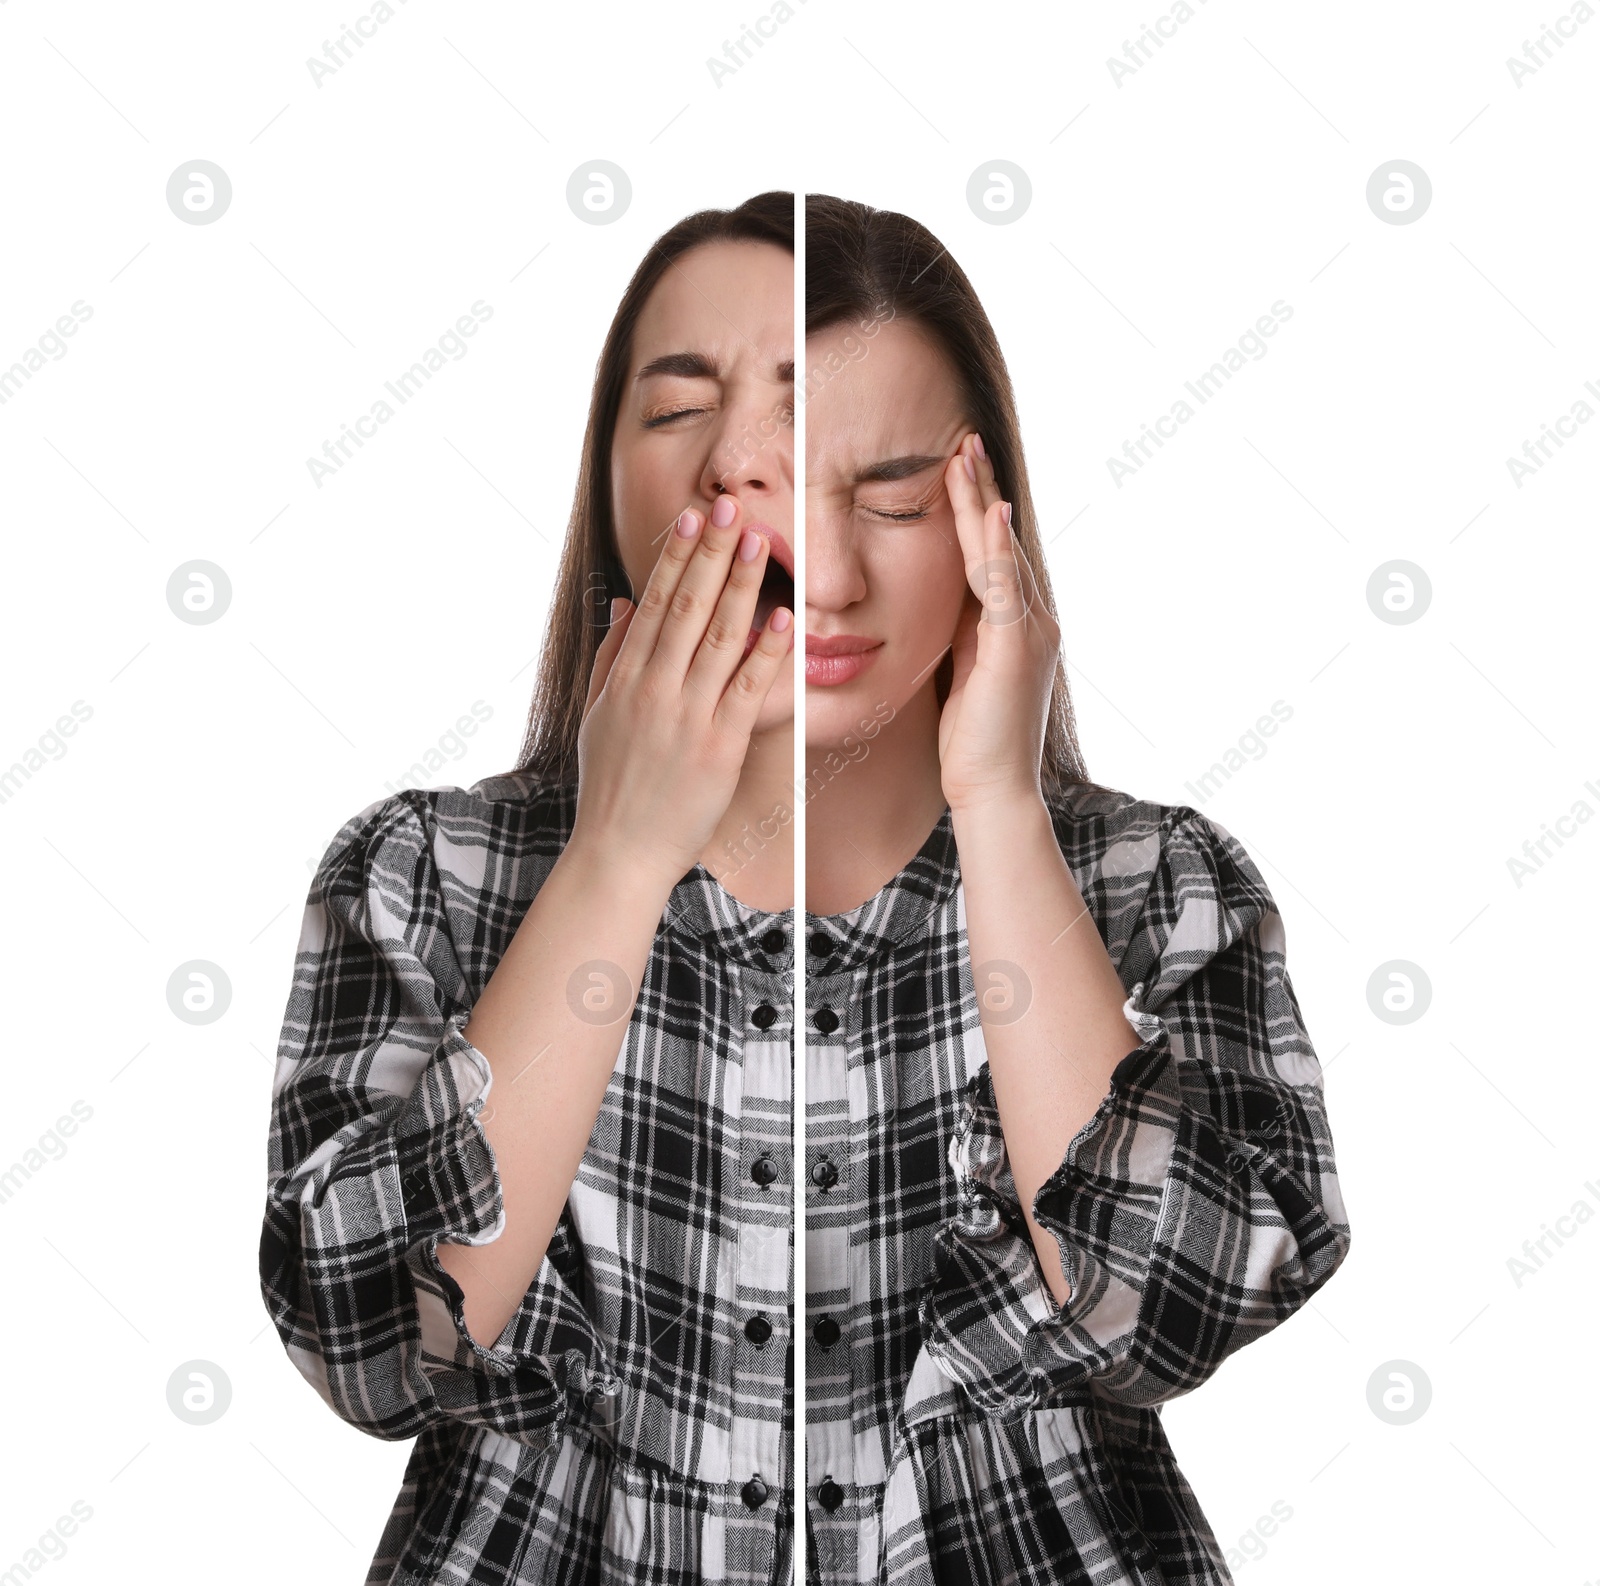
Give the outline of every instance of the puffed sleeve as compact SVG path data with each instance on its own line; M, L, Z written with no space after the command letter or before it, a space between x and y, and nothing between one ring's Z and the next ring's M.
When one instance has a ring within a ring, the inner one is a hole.
M1240 843L1207 816L1178 805L1168 811L1142 903L1126 930L1112 922L1106 939L1128 995L1123 1012L1144 1039L1118 1063L1102 1100L1033 1200L1033 1215L1056 1238L1070 1298L1058 1307L1045 1282L1012 1179L986 1061L971 1083L948 1156L961 1188L962 1213L936 1235L934 1272L922 1296L921 1321L929 1349L983 1408L1004 1418L1092 1391L1129 1406L1153 1406L1199 1386L1229 1355L1292 1315L1327 1281L1349 1251L1350 1235L1337 1177L1318 1063L1286 970L1284 926L1261 874Z
M464 1323L462 1290L436 1260L440 1240L486 1245L504 1231L504 1207L495 1158L478 1118L492 1085L488 1062L462 1033L470 997L448 927L427 794L410 790L381 800L345 823L326 852L309 890L279 1048L271 1105L268 1196L258 1258L263 1299L292 1362L340 1417L377 1438L406 1439L449 1416L543 1447L561 1431L571 1394L617 1392L602 1344L582 1304L582 1259L566 1212L521 1304L491 1348L475 1342Z

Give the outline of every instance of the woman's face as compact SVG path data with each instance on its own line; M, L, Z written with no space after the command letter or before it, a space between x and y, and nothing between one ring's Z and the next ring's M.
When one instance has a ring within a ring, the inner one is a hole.
M933 698L938 665L953 640L967 590L964 560L942 471L971 427L946 357L914 321L892 319L869 332L848 322L808 336L807 499L807 742L825 748L859 732L881 703L899 711L922 688ZM830 680L849 666L818 659L815 641L845 637L869 642L867 665L842 681Z
M794 275L792 254L773 244L717 241L696 247L676 259L650 293L633 334L625 388L612 440L611 479L618 548L635 599L644 590L678 514L691 505L705 518L719 496L727 494L739 504L738 525L753 527L772 543L754 622L762 625L778 604L795 611L793 583L793 349ZM794 712L793 649L784 658L758 718L756 732L792 721Z

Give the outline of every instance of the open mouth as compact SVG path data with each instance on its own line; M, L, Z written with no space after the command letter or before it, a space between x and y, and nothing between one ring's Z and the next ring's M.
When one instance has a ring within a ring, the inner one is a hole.
M757 630L764 629L773 612L781 605L793 612L795 587L793 580L773 554L769 554L759 591L752 627Z

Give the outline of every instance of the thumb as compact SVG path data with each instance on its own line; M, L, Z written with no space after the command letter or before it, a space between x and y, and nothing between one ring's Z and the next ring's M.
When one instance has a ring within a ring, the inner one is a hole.
M627 597L615 597L611 604L611 619L608 631L597 651L591 676L584 714L588 714L605 685L616 656L620 649L632 615L636 608Z

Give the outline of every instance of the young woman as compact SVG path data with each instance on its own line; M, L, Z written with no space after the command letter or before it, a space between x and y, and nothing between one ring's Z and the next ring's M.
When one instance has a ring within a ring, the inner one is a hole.
M333 839L311 886L279 1052L261 1259L262 1292L291 1359L338 1415L378 1438L417 1439L368 1583L773 1582L792 1576L792 875L793 195L767 192L731 210L693 214L659 238L627 287L599 359L575 502L520 769L470 787L401 791L352 816Z
M1260 872L1237 840L1198 810L1148 801L1088 781L1075 739L1060 641L1006 366L981 303L947 249L910 218L819 195L807 201L806 321L807 947L807 1524L814 1582L1160 1585L1229 1581L1222 1552L1171 1452L1158 1409L1305 1303L1338 1267L1350 1245L1316 1062L1285 967L1283 923ZM1127 607L1131 636L1139 611L1135 588L1110 592Z

